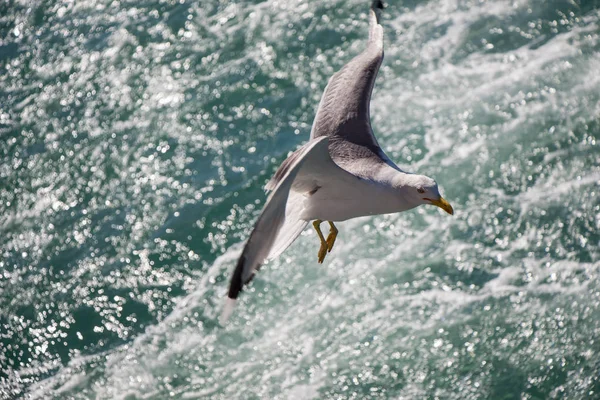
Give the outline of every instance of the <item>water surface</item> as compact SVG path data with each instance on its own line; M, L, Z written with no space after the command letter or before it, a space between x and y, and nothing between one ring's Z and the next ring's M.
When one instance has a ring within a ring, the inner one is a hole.
M435 177L456 212L453 218L432 207L339 223L339 240L324 265L317 264L318 238L309 230L279 259L263 268L224 329L217 322L230 273L265 199L262 187L289 153L307 140L318 101L329 77L366 46L368 1L100 1L22 1L0 4L0 398L65 399L396 398L493 399L600 398L600 151L600 4L596 1L389 1L383 17L386 55L375 89L371 109L375 133L384 149L402 168Z

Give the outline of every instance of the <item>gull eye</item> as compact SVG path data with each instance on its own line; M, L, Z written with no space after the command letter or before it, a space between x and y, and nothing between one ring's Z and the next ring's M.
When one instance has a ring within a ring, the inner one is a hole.
M421 194L425 193L425 190L421 188L419 188L418 187L417 192Z

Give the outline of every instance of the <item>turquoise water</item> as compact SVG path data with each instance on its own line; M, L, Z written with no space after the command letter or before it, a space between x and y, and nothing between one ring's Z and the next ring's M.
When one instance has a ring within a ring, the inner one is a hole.
M225 328L217 324L231 271L265 199L262 187L289 153L307 140L316 107L329 76L365 47L368 1L191 2L187 1L22 1L0 3L0 398L63 399L308 399L312 398L477 399L600 398L600 1L389 1L383 18L386 54L372 100L373 127L383 148L402 168L435 177L456 212L453 218L432 207L340 223L338 243L323 265L317 265L318 238L309 230L279 259L262 268Z

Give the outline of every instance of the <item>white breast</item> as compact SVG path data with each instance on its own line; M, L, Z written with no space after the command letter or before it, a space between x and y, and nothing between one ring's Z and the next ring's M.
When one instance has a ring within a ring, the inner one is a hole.
M318 189L313 195L307 196L301 218L305 220L313 220L317 219L331 221L342 221L353 218L364 216L392 213L403 211L413 208L418 204L411 204L404 201L402 195L392 187L381 183L358 179L348 186L347 181L334 182Z

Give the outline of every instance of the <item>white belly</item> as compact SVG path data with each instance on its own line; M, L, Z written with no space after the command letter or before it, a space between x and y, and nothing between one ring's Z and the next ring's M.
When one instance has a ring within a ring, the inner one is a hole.
M317 219L329 221L342 221L353 218L364 216L384 214L404 211L415 207L417 205L409 205L400 200L397 192L392 187L364 180L357 180L351 185L346 185L342 182L319 188L314 194L307 197L305 201L304 208L301 218L308 221Z

